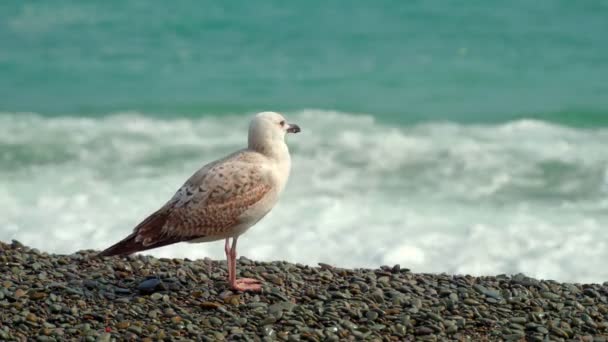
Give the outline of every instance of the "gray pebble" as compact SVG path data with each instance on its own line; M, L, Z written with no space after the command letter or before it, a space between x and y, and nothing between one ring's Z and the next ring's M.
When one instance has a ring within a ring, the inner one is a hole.
M102 333L96 338L96 342L110 342L111 340L112 335L108 333Z
M416 335L428 335L433 334L434 330L432 328L424 326L419 326L421 327L417 327L415 330Z
M163 294L159 293L154 293L149 297L153 300L157 301L162 299L163 298Z
M143 294L147 294L151 293L160 289L161 287L162 282L157 278L152 278L142 281L138 286L138 291Z
M373 321L377 319L379 315L378 314L376 311L367 311L365 315L365 316L368 320Z
M210 319L209 317L209 322L210 322L215 325L218 326L222 325L223 321L220 319L216 317L211 317Z

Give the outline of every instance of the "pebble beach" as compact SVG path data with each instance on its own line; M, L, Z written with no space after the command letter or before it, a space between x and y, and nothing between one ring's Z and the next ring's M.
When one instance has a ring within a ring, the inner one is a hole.
M226 261L175 259L162 259L141 255L125 257L99 258L92 249L65 255L49 254L13 241L9 243L0 242L0 340L17 341L269 341L528 341L608 341L608 284L573 284L533 279L522 274L476 277L465 275L419 274L399 265L383 266L377 269L347 269L325 264L313 266L283 262L258 262L241 257L237 267L239 276L263 279L263 293L234 293L226 285Z

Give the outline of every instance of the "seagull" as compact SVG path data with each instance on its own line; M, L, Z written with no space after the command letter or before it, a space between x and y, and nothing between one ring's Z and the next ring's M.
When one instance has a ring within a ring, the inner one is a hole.
M248 147L205 165L190 177L167 203L136 226L130 235L100 253L99 256L128 255L134 253L180 242L194 243L215 241L224 239L228 270L228 282L231 289L238 291L261 291L261 282L256 279L246 278L236 279L237 239L264 217L274 207L287 182L291 167L291 160L289 150L285 140L287 133L300 133L300 127L295 124L289 124L282 115L274 112L262 112L255 115L249 124L248 139Z

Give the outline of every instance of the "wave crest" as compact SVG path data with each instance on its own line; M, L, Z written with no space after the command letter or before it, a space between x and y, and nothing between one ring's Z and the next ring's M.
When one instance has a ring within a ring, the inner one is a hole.
M293 172L283 200L267 219L246 235L242 253L254 258L281 259L310 263L321 261L350 266L377 266L381 263L403 263L418 271L475 273L526 273L537 276L576 281L598 281L608 278L608 272L588 260L606 260L608 251L601 247L608 234L597 228L607 224L608 157L604 151L608 141L608 129L585 130L537 120L525 119L499 124L466 124L447 122L429 122L398 127L370 115L318 110L306 110L286 114L304 129L301 135L288 137L293 156ZM15 238L50 251L69 252L81 248L103 248L126 233L144 216L161 205L191 173L204 163L245 145L247 122L242 115L166 119L135 112L121 112L99 118L47 117L30 113L0 113L0 208L0 239ZM214 245L169 247L152 251L158 256L222 257L221 248Z

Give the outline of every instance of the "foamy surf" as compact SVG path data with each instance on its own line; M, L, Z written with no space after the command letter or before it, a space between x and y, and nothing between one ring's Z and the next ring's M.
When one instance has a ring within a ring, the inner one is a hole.
M327 262L351 268L399 263L420 272L442 272L480 274L517 273L572 282L600 282L608 279L602 260L608 260L608 232L604 228L608 222L608 129L578 129L535 120L524 120L484 125L441 122L393 126L366 115L313 110L285 114L304 128L303 134L289 139L293 157L293 171L283 199L274 211L242 239L240 252L250 258L308 263ZM167 200L191 173L203 164L245 145L242 137L248 121L242 115L168 119L151 117L134 111L98 117L46 117L35 114L0 113L0 240L16 239L46 251L68 253L80 249L100 249L109 245ZM151 251L155 256L224 258L221 243L194 245L182 244Z

